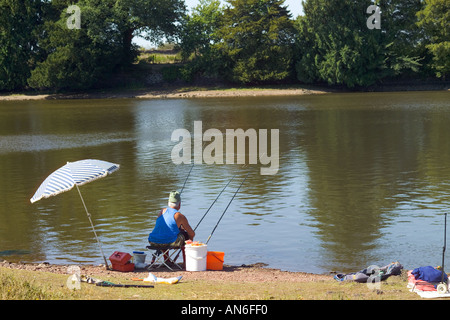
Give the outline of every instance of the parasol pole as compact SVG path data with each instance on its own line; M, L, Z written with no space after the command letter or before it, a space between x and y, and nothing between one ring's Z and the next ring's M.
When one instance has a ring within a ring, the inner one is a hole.
M104 259L107 271L109 268L109 266L106 258L103 252L101 244L97 236L91 217L90 213L88 211L83 198L79 189L78 185L75 183L77 189L84 207L91 225L97 242L100 248L101 253Z

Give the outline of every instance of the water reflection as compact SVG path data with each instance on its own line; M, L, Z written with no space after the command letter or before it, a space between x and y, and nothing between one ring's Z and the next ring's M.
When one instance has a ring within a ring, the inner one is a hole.
M442 215L449 208L450 112L447 92L414 92L408 93L341 94L295 97L176 100L92 100L0 102L0 163L3 173L0 190L4 197L0 210L0 252L16 252L6 259L33 261L102 263L97 246L78 195L71 192L30 205L29 198L47 175L67 162L92 157L118 163L122 166L116 174L81 187L82 192L106 252L142 250L159 209L164 206L170 189L181 189L191 165L174 165L169 157L176 142L170 141L172 131L182 127L193 133L194 121L203 121L203 129L280 129L280 171L274 176L259 175L260 165L195 165L183 192L183 210L194 227L225 185L235 176L210 212L197 229L198 241L206 240L246 174L250 174L209 242L210 250L225 251L226 264L264 262L273 267L311 272L354 271L371 264L385 264L397 260L410 267L440 263Z
M372 104L354 109L349 107L348 96L342 98L334 98L333 109L316 110L313 124L305 130L310 142L307 146L310 166L311 189L313 194L313 209L310 213L314 216L328 260L326 265L330 270L345 265L354 269L367 264L368 260L377 261L396 260L401 258L386 254L390 249L400 246L411 247L406 243L390 243L388 250L379 250L380 242L386 236L385 229L388 225L395 233L404 234L403 226L396 223L398 200L398 195L404 195L404 201L409 205L418 200L423 208L408 208L412 212L420 212L424 209L432 210L431 216L435 217L445 211L445 206L432 208L428 205L436 200L436 195L427 191L436 184L427 169L420 161L423 157L430 158L429 147L442 155L432 155L433 160L442 164L441 159L449 157L448 148L436 147L440 137L435 136L435 131L449 137L448 110L439 112L439 121L435 116L436 110L416 101L398 108L395 101L390 100L390 108L376 108ZM443 167L432 166L439 174L439 179L449 176L449 171ZM411 242L420 247L421 243L417 236L409 233ZM410 252L399 256L408 256L405 262L412 262L416 252ZM430 237L430 226L422 226L424 234ZM448 192L443 199L448 206ZM378 100L377 105L386 105ZM377 251L382 253L375 255Z

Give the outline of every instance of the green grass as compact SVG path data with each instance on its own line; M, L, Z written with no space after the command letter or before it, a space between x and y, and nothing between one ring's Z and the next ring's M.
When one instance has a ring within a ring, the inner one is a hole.
M137 64L169 64L180 63L182 59L181 60L181 56L179 53L175 53L167 52L169 53L158 52L145 51L141 52L138 58Z
M299 282L280 281L266 282L247 282L212 280L186 280L174 285L160 284L155 284L154 288L117 288L100 287L82 282L80 290L69 289L66 284L69 275L0 268L0 299L5 300L156 300L254 300L400 300L421 299L417 294L409 292L406 286L406 278L402 276L394 276L383 282L379 290L368 289L367 284L338 282L332 279L323 281ZM126 284L136 284L136 282L128 279L122 273L120 277L112 277L101 279L115 283Z
M53 284L48 284L42 276L41 274L38 280L33 273L19 272L8 270L0 270L0 300L45 300L62 299L71 295L66 293L61 292L60 288L55 288ZM53 276L52 279L51 283L54 283Z

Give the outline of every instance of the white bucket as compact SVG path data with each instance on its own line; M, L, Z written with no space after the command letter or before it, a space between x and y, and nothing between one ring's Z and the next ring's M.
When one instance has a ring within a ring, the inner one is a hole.
M206 271L207 257L207 244L197 245L194 246L189 244L185 246L186 266L186 271Z
M139 269L142 269L146 267L145 261L146 257L146 255L144 252L134 251L133 250L133 255L135 267Z

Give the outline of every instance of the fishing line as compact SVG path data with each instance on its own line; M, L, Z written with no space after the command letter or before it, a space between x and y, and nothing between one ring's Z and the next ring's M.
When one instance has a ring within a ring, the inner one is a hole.
M216 229L223 217L229 207L231 203L235 197L246 180L250 172L249 171L243 180L234 194L232 198L229 202L227 206L222 214L214 228L208 238L206 242L206 244L207 244L212 236Z

